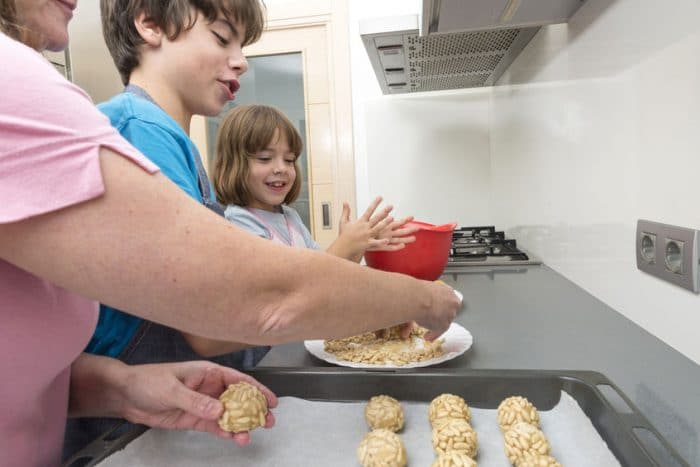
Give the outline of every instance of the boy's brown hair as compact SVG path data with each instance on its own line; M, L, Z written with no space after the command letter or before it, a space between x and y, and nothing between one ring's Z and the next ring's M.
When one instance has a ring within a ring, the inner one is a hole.
M103 35L124 85L128 84L131 73L138 65L140 60L139 47L145 43L134 25L135 18L143 11L159 27L165 31L169 40L175 40L180 34L193 26L196 18L193 14L193 8L201 13L206 20L213 23L221 13L232 24L239 23L245 27L245 36L242 42L243 46L256 42L260 37L264 28L265 8L261 0L100 0Z
M301 137L291 121L277 108L264 105L245 105L235 107L225 115L218 129L214 158L211 165L211 175L218 202L225 205L233 204L246 207L253 201L247 182L249 171L250 158L273 142L276 130L280 131L278 137L285 137L291 151L295 154L294 169L297 175L292 187L283 202L288 205L296 200L301 190L301 183L298 159L303 147Z

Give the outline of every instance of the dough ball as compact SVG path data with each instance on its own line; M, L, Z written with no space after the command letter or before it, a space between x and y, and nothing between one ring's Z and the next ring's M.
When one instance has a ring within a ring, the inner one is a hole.
M432 467L477 467L477 463L463 451L450 451L443 454L440 454L437 459L433 462Z
M519 465L520 460L524 458L527 453L534 457L546 456L550 454L550 446L542 431L534 426L524 422L516 422L504 435L505 451L508 458L513 465Z
M390 430L380 428L372 431L365 435L357 449L357 454L362 467L404 467L407 463L407 458L405 449L400 437Z
M263 394L257 387L245 382L240 382L235 384L231 384L221 395L219 399L224 406L224 411L218 422L219 426L225 431L237 433L251 430L265 425L265 419L268 412L267 400Z
M404 416L402 408L397 400L389 396L384 395L380 395L371 398L365 409L365 418L371 430L383 428L396 432L402 429L404 424Z
M450 451L463 451L470 457L475 458L477 450L477 434L466 420L458 418L445 418L436 423L432 431L432 441L434 449L439 455Z
M562 467L562 464L558 462L555 458L549 455L538 456L534 456L530 453L526 453L519 461L516 465L518 467Z
M498 407L497 414L498 422L503 432L507 431L513 425L518 422L525 422L539 428L540 424L539 414L535 406L529 402L526 398L519 396L513 396L503 400Z
M432 400L429 406L429 421L434 428L437 420L451 418L456 418L463 419L469 422L471 418L470 410L463 398L459 396L447 393L445 393L438 396Z

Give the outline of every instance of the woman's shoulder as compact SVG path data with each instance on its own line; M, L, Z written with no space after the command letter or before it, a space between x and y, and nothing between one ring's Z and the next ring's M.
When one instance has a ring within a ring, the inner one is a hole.
M3 90L12 90L16 92L4 92L3 99L5 104L11 104L13 99L25 104L33 99L42 97L35 102L41 102L42 108L51 108L53 103L60 107L64 114L69 114L76 110L66 103L64 99L72 99L71 105L76 102L87 102L88 107L94 107L90 97L79 87L64 78L43 55L30 47L0 32L0 56L7 65L0 74L0 80Z

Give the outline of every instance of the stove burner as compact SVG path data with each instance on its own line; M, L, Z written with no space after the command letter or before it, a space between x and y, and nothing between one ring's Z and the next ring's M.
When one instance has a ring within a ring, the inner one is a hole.
M516 240L512 239L506 239L503 231L496 231L495 226L483 226L479 227L462 227L454 230L452 237L452 244L450 253L449 262L472 262L487 261L488 257L495 257L503 261L525 261L529 260L528 255L517 248Z

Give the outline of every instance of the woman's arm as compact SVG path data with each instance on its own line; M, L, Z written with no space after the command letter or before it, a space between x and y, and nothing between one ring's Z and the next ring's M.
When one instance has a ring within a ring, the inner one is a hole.
M149 175L126 159L103 147L100 155L105 195L86 202L22 221L0 225L0 257L54 284L147 319L212 339L259 344L274 344L308 338L336 338L413 320L437 333L445 332L460 304L450 288L400 275L374 271L320 252L285 247L245 233L192 200L161 174Z
M271 391L248 375L208 362L182 362L178 363L129 366L115 359L83 353L71 366L71 387L69 405L69 417L92 417L107 416L124 418L132 422L160 428L205 431L223 438L233 438L238 444L246 444L250 438L247 433L231 434L220 429L217 422L224 408L217 398L230 384L245 381L258 387L264 394L271 409L277 405L277 398ZM269 412L265 427L269 428L274 425L274 417Z

